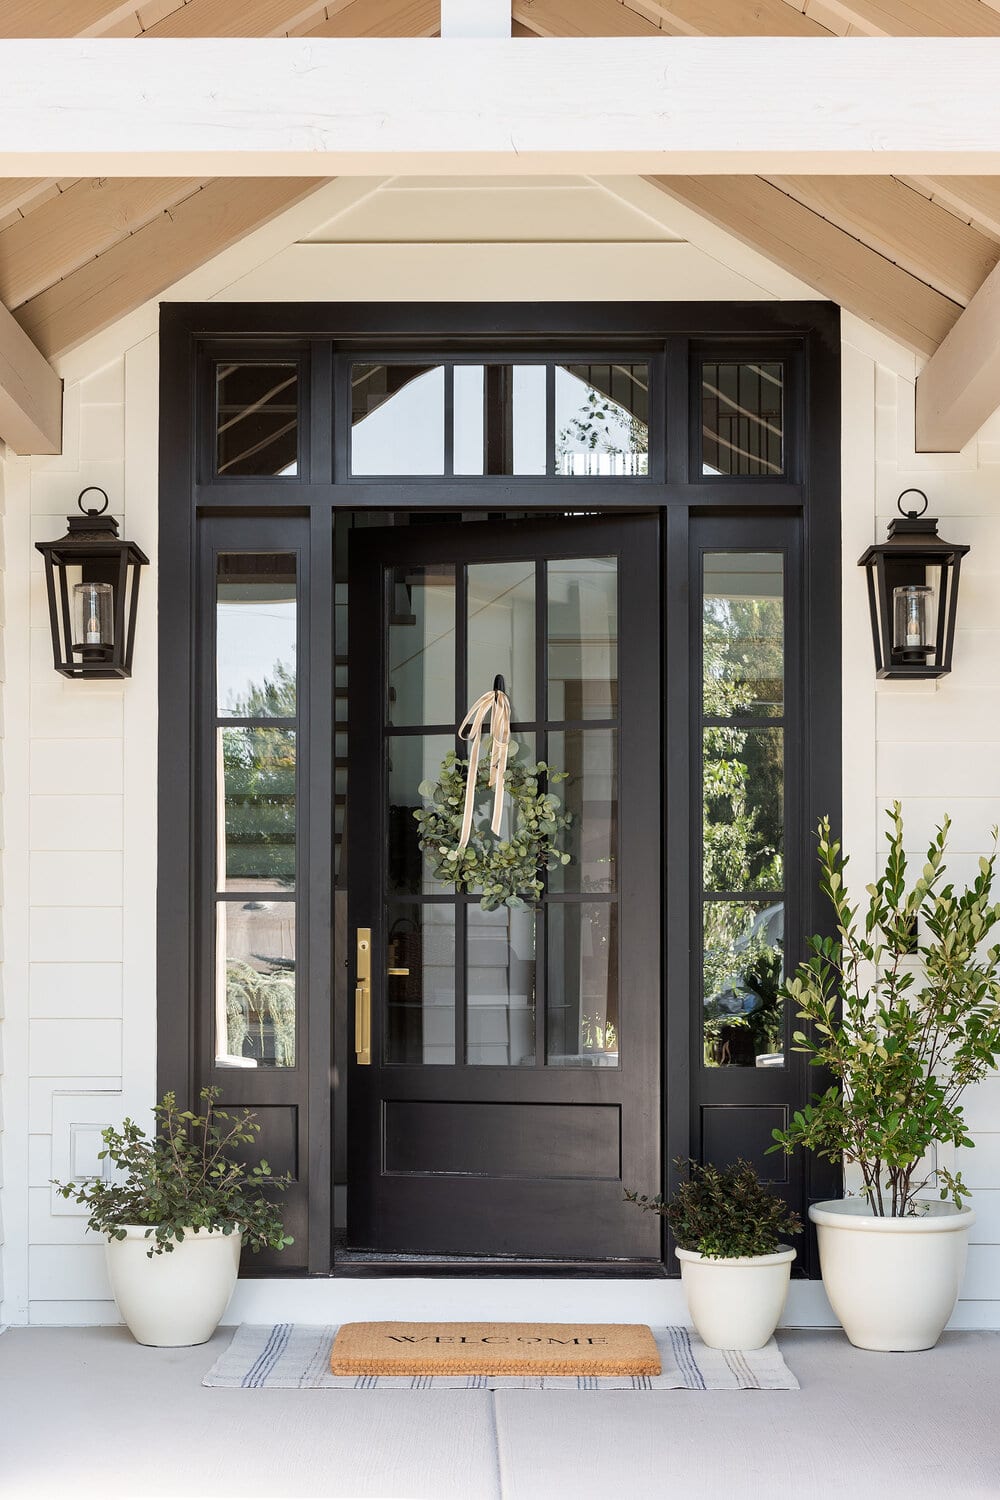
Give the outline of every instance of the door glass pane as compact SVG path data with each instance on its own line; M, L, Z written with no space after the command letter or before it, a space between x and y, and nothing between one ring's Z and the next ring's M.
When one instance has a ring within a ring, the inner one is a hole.
M423 781L438 781L444 756L455 749L455 735L430 736L390 736L387 741L389 805L388 848L388 888L395 892L443 894L446 890L435 881L418 844L419 828L413 813L426 804L418 789Z
M591 729L549 732L547 760L552 767L569 773L566 780L552 785L551 789L561 800L573 820L562 836L561 847L572 856L570 863L551 870L546 878L550 890L562 892L606 892L615 889L618 827L618 730Z
M702 366L703 473L707 475L751 476L782 475L784 468L783 439L783 397L784 369L780 362L731 362L706 362Z
M703 952L703 1009L704 1059L707 1066L783 1067L783 1021L779 993L783 978L784 928L784 906L782 902L752 902L717 901L704 903Z
M440 475L444 473L444 370L442 366L360 363L351 366L351 474L356 475Z
M555 366L555 468L559 475L616 477L648 474L649 364L614 364Z
M296 838L296 747L294 730L283 728L219 728L218 735L219 763L217 781L222 803L218 813L220 889L266 892L293 888L295 880Z
M492 688L495 676L502 674L511 703L513 721L532 721L535 717L535 565L531 560L473 565L468 566L468 679L466 695L470 703Z
M475 1066L533 1065L535 1044L535 911L531 908L512 910L506 907L487 913L476 904L467 907L468 932L467 947L467 1062Z
M555 560L548 564L548 717L550 721L615 718L617 714L618 674L617 664L618 618L617 560L611 557L580 560Z
M618 942L617 903L552 903L547 907L547 1062L552 1067L617 1066L619 1046Z
M295 983L295 902L256 899L248 902L217 901L216 911L216 1062L218 1066L249 1067L293 1067L295 1063L296 988Z
M217 711L220 718L294 718L296 711L296 559L294 554L224 553L217 559Z
M298 466L298 372L296 363L236 363L227 361L216 364L216 466L218 475L230 477L296 475Z
M398 567L388 570L388 597L389 723L402 726L452 724L455 717L455 568L451 565L429 565L425 567Z
M386 1042L385 1059L390 1064L453 1064L455 1060L455 913L451 903L392 903L387 910Z
M485 435L484 410L484 366L455 365L453 373L454 445L453 471L457 475L475 476L484 474Z
M703 729L704 858L704 887L706 891L778 890L783 887L783 731L779 729L741 729L727 726Z
M751 716L779 717L784 711L784 603L783 556L779 553L705 553L703 580L703 673L705 714L712 717Z

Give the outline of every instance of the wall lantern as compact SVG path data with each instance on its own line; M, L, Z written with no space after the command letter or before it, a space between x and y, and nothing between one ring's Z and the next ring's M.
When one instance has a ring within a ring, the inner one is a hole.
M45 560L46 581L55 670L72 678L127 677L131 675L140 569L149 560L135 543L119 539L117 521L106 513L109 501L105 490L90 486L77 497L81 516L68 516L68 532L62 539L34 544ZM98 509L85 509L83 502L88 493L102 494L105 503Z
M961 559L970 550L968 545L949 543L938 536L936 519L925 515L929 503L923 491L909 488L896 500L901 518L890 521L887 542L870 546L858 561L866 570L877 677L891 679L932 679L951 671ZM902 501L909 494L919 495L924 502L921 510L903 510Z

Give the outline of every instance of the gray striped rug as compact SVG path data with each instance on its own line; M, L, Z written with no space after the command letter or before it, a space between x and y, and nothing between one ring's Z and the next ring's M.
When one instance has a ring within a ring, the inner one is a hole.
M652 1329L661 1355L662 1373L657 1377L393 1376L331 1376L328 1361L337 1327L285 1323L274 1325L240 1325L230 1344L202 1381L205 1386L235 1389L269 1388L401 1389L496 1389L655 1390L660 1389L717 1390L799 1389L798 1381L785 1364L774 1338L761 1350L748 1352L711 1350L691 1331L681 1326Z

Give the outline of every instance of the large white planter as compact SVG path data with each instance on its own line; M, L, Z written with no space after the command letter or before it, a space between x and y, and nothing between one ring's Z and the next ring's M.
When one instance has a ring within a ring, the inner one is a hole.
M971 1210L960 1211L949 1203L929 1202L921 1215L899 1218L877 1218L864 1198L825 1201L810 1207L808 1214L817 1227L821 1269L827 1296L850 1341L859 1348L881 1351L917 1351L935 1345L953 1310L964 1274L969 1231L976 1218Z
M786 1245L773 1254L753 1257L719 1258L705 1256L698 1252L677 1248L675 1252L681 1263L682 1283L692 1321L703 1342L711 1348L751 1350L763 1347L773 1335L787 1299L791 1264L797 1252Z
M108 1239L106 1246L107 1267L114 1297L123 1318L136 1340L145 1346L172 1347L202 1344L210 1338L222 1317L235 1288L243 1236L237 1233L226 1236L221 1230L187 1229L183 1241L174 1243L174 1251L148 1256L147 1226L126 1226L125 1240Z

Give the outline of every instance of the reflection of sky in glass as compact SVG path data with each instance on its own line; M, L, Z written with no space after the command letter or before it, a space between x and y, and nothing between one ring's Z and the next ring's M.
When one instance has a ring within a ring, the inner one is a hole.
M416 474L421 475L443 474L444 466L444 369L436 367L411 380L352 427L351 450L351 472L360 475Z
M228 600L220 598L217 609L218 700L220 714L232 714L237 701L245 699L251 687L260 686L264 679L273 676L275 665L278 661L294 673L296 658L296 611L294 598L287 597L287 586L274 588L275 598Z

